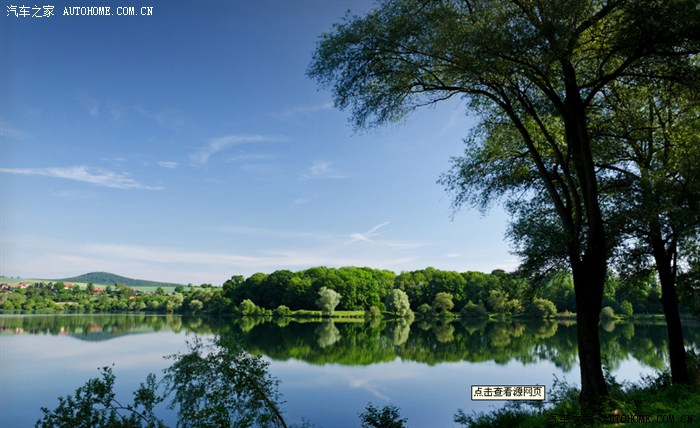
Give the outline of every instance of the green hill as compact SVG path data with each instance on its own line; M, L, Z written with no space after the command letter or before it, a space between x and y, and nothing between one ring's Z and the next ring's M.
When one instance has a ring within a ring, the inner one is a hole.
M174 287L182 284L171 283L134 279L106 272L93 272L73 277L54 280L56 281L76 283L92 283L98 285L107 285L122 284L131 287Z

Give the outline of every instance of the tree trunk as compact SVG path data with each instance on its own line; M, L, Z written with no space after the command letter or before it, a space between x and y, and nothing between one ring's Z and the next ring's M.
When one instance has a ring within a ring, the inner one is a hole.
M659 235L652 236L652 246L658 274L661 285L662 294L661 301L664 312L667 328L669 343L669 352L672 382L675 384L690 384L690 377L687 365L682 327L678 307L678 300L675 286L676 276L671 265L672 261L672 257L666 249L664 242Z
M600 348L599 321L604 286L606 267L604 257L602 261L602 273L600 255L597 260L572 263L576 301L577 337L581 379L581 388L580 401L585 408L590 408L596 404L598 400L609 395L602 369L602 361Z
M578 250L582 237L580 225L570 238L569 257L573 275L577 309L577 334L581 380L581 393L579 398L584 409L593 410L600 400L609 396L602 368L599 333L599 321L604 287L607 271L607 246L605 226L600 208L595 164L593 158L587 123L586 108L580 95L575 68L567 58L561 62L566 91L564 118L566 138L575 170L583 206L575 207L583 212L583 217L588 230L583 254ZM578 223L576 213L572 212L574 223Z

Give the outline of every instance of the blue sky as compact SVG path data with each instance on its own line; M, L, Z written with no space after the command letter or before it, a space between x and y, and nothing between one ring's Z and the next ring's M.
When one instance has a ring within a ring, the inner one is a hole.
M108 271L131 277L186 283L221 283L232 275L316 266L367 266L401 271L432 267L461 271L516 268L517 262L503 238L507 218L497 206L485 216L465 207L451 220L450 197L436 181L450 167L449 158L463 153L463 139L472 125L463 104L457 101L419 110L402 123L358 133L351 128L347 113L335 109L330 94L304 75L319 35L341 19L347 10L360 14L374 6L370 1L137 1L43 2L54 6L54 16L47 18L6 17L8 1L3 0L0 73L0 274L44 278L66 277L93 271ZM113 16L63 16L63 6L110 6ZM134 5L137 16L115 16L117 6ZM153 7L153 16L139 16L141 6Z

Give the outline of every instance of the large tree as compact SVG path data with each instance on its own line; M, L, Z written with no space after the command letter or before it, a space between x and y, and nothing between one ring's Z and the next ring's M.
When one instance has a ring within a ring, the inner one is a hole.
M586 403L609 393L602 374L598 324L610 244L600 198L588 118L605 88L625 75L643 73L665 74L666 68L658 65L674 62L674 78L698 48L698 9L695 1L611 0L510 0L444 0L440 1L384 0L364 17L348 17L321 38L308 73L322 84L332 88L337 107L350 109L356 127L377 125L399 119L415 108L462 94L472 110L486 118L498 116L506 119L518 132L518 151L527 155L539 187L546 193L546 204L555 214L574 280L577 309L577 326L581 381L581 399Z

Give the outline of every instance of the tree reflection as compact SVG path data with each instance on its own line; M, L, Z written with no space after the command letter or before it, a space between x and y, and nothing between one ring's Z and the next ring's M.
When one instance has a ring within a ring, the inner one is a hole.
M188 352L168 356L174 363L165 370L162 382L157 382L153 374L135 391L133 404L120 404L114 391L115 378L110 367L102 368L102 378L92 379L76 390L74 395L59 398L59 404L53 411L42 407L43 417L35 424L43 428L66 428L81 427L102 428L162 428L166 426L153 412L158 403L171 399L170 409L177 409L177 426L182 428L255 427L287 427L279 406L281 397L278 391L278 381L268 373L268 363L244 350L237 336L227 335L204 341L198 337L188 343Z
M391 333L392 343L395 346L403 346L407 341L409 337L411 329L411 325L414 319L411 313L411 316L409 316L398 318L393 322L392 331Z
M339 341L341 338L340 332L332 320L324 320L315 330L317 337L317 342L320 347L323 348L329 347Z
M189 343L189 353L169 356L175 362L165 370L164 382L166 386L166 395L175 394L170 408L178 408L178 427L217 427L234 426L287 427L278 406L280 398L277 388L278 380L270 376L267 370L268 363L244 350L234 336L227 335L206 342L198 338Z
M403 318L391 320L374 319L364 323L353 323L330 319L325 320L259 317L217 318L116 314L89 315L7 316L0 317L0 331L4 334L34 334L69 335L82 340L94 341L107 340L127 334L143 334L159 330L225 336L237 332L245 350L256 355L265 355L278 360L298 359L315 364L337 363L347 365L364 365L401 359L429 364L464 361L473 362L493 361L500 364L516 361L526 364L550 361L565 372L572 370L578 361L574 323L564 320L517 321L497 322L482 320L415 320ZM612 370L626 359L633 358L654 369L663 369L668 361L666 350L667 335L664 324L645 322L630 323L617 321L601 325L601 351ZM700 330L689 323L684 333L690 346L699 346Z

